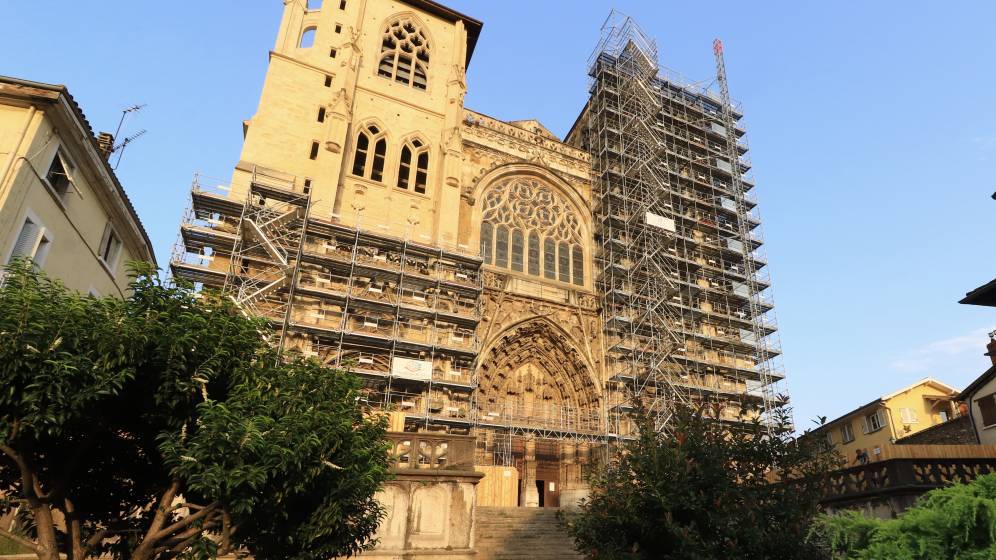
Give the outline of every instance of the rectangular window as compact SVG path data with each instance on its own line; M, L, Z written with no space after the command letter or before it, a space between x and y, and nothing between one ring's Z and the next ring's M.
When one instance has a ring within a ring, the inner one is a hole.
M826 443L830 446L834 446L834 440L832 431L827 431L825 434L825 439Z
M521 230L514 230L512 233L511 256L511 267L513 271L521 272L523 271L524 239Z
M570 282L570 257L567 244L562 242L558 246L559 277L559 281L566 283Z
M528 255L527 259L528 265L528 274L535 276L540 276L540 254L539 237L535 232L529 233L528 244Z
M347 4L346 0L341 0L339 6L340 10L345 10L347 5Z
M303 191L305 194L309 194L311 190L312 184L312 179L308 178L304 179L303 187Z
M918 416L915 410L911 408L901 408L900 410L901 420L903 424L913 424L918 423Z
M341 24L335 24L334 31L334 32L338 34L341 33L342 29L342 28Z
M335 48L331 48L330 51L330 58L336 58L337 54L337 49Z
M40 231L40 227L36 224L30 218L26 218L19 233L8 262L13 259L19 257L33 257Z
M982 418L982 425L985 427L996 425L996 399L994 399L995 394L990 394L976 400L976 404L979 406Z
M584 276L583 253L582 249L578 246L574 246L572 249L572 264L573 282L575 285L582 286L584 285Z
M495 265L502 268L506 268L508 265L508 245L509 241L507 228L504 226L499 226L496 230L496 246Z
M865 421L866 433L870 433L875 432L881 429L884 425L882 417L879 411L878 411L865 417Z
M544 277L548 279L556 279L556 263L555 244L553 240L547 237L544 242L544 253L543 257L544 265Z
M325 78L325 87L331 87L332 85L333 78L332 77L327 75Z
M18 234L8 261L19 257L32 259L37 266L40 266L43 262L50 246L51 238L47 231L34 219L27 217L24 221Z
M487 222L483 222L481 227L480 246L480 253L485 264L492 264L493 258L493 227L491 223Z
M320 107L318 112L317 121L321 123L325 122L326 116L326 108L324 107Z
M319 150L319 142L314 141L311 146L309 158L312 160L316 160L318 156Z
M74 172L74 167L65 155L62 149L58 149L53 159L46 174L46 181L53 190L60 198L64 198L73 187L72 173Z
M100 244L98 254L101 259L112 269L116 266L118 257L121 251L122 246L122 242L109 222L105 227L104 233Z
M854 435L850 421L841 426L840 431L841 435L841 439L843 443L849 443L854 441Z

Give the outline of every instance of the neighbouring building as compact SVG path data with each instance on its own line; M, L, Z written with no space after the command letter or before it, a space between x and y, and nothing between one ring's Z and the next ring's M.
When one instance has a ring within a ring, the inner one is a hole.
M897 391L878 398L814 429L809 433L814 437L823 437L837 449L849 465L877 460L885 447L901 439L953 419L961 414L956 389L932 378L926 378ZM866 455L866 459L859 459L859 451Z
M42 270L78 291L95 295L124 297L128 288L127 262L134 260L156 263L152 245L130 201L107 161L113 140L107 134L97 139L83 113L65 86L40 83L0 76L0 255L0 266L17 257L31 258Z
M978 442L984 444L996 444L996 331L990 333L990 340L987 346L985 355L990 358L993 365L961 392L960 399L967 404L972 426ZM959 303L992 307L996 307L996 280L969 292Z
M174 276L227 291L247 312L269 317L278 346L362 375L371 407L392 412L392 431L475 436L474 467L485 475L476 492L477 506L567 506L585 495L584 472L622 438L634 435L627 417L636 394L664 425L670 405L716 398L722 419L737 422L740 403L758 404L762 414L787 398L778 390L777 343L755 200L740 111L723 96L660 70L654 45L627 17L611 17L591 64L591 98L564 140L535 120L501 120L464 107L466 69L481 38L482 22L429 0L287 0L257 111L244 125L244 147L230 182L198 179L171 266ZM444 464L446 455L413 448L414 437L397 445L395 453L428 467ZM399 490L386 498L392 511L408 508L424 498Z
M843 451L848 464L831 474L822 506L830 513L842 510L859 510L879 518L893 518L912 506L925 492L957 483L967 483L980 476L996 472L996 332L992 332L986 353L994 365L956 396L950 387L928 378L897 393L878 399L813 431L814 437L825 437ZM996 280L969 293L960 303L996 307ZM862 427L860 435L855 432L855 425Z

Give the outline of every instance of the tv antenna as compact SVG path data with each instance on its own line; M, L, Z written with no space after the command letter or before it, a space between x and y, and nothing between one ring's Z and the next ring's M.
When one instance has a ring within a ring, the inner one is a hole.
M112 147L111 154L118 153L118 158L113 168L116 170L120 163L124 150L128 144L136 140L148 131L144 129L126 138L120 143ZM129 114L136 113L142 110L147 104L136 104L122 110L122 115L113 138L116 140L121 132L125 120Z
M118 158L113 168L115 171L119 165L125 149L127 145L136 140L148 132L144 129L126 138L118 145L114 146L111 153L118 153Z

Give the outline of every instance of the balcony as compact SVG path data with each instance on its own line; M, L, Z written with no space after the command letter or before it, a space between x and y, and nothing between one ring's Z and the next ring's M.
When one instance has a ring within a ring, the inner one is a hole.
M447 434L388 432L387 437L390 443L390 467L395 470L419 469L424 470L473 470L476 437Z

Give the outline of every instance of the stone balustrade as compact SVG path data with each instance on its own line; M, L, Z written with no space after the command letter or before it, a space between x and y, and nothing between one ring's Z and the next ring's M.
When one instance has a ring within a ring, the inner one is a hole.
M391 445L391 467L397 470L416 469L440 469L473 471L474 465L475 436L467 436L447 434L392 432L387 435Z

